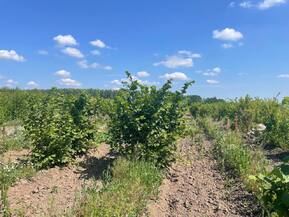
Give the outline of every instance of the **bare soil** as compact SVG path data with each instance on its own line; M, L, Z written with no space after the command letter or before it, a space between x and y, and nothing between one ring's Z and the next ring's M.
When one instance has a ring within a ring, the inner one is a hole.
M101 189L101 184L100 177L102 173L107 167L112 160L112 155L110 155L109 145L103 144L95 150L91 150L88 155L78 159L76 163L67 167L57 167L46 170L39 171L36 176L31 179L33 180L21 180L9 189L8 195L10 206L14 216L60 216L67 212L74 204L75 198L84 186L89 185L95 180Z
M10 150L6 152L3 154L3 158L1 160L6 164L10 162L17 163L21 162L23 160L28 156L30 151L28 149L25 149L17 151L13 150Z
M9 126L0 126L0 138L2 138L2 136L10 136L17 133L18 132L23 130L23 127L22 127L18 125L13 125Z
M146 215L150 217L238 217L242 216L253 217L260 216L260 208L255 201L254 197L246 191L244 187L239 180L226 178L217 170L217 162L212 158L210 150L212 145L210 141L205 141L200 145L192 145L192 141L188 139L183 139L180 144L180 155L178 161L168 169L166 177L160 187L160 191L158 199L150 202L147 208ZM102 173L112 161L114 157L111 153L108 145L104 144L98 148L90 151L87 155L77 159L75 164L65 167L57 167L46 170L39 171L36 176L29 180L21 180L9 189L8 195L10 206L14 216L62 216L68 212L73 206L76 197L84 187L96 182L100 190L102 186L101 179ZM24 158L28 154L27 151L19 152L14 151L5 154L5 160L19 161Z
M244 190L244 188L238 182L234 183L235 188L230 188L226 187L227 183L219 172L215 169L217 164L210 154L211 143L209 141L205 141L200 149L199 147L192 146L190 141L186 139L182 141L182 146L188 148L181 148L186 151L185 155L189 155L193 156L191 162L186 164L182 162L176 162L168 171L167 176L160 188L159 199L150 203L147 208L147 215L150 217L227 217L250 216L258 216L251 208L253 201L250 194Z

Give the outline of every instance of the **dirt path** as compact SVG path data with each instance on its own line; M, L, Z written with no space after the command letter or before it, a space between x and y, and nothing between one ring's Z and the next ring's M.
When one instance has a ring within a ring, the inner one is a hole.
M154 202L148 206L148 216L151 217L231 217L244 216L239 214L238 213L237 204L230 202L226 199L229 193L225 186L225 182L220 174L215 169L216 163L210 156L209 152L211 143L207 141L205 141L202 148L198 150L194 147L184 149L186 152L194 156L191 163L186 165L179 162L175 163L170 169L166 178L160 188L160 192L158 201ZM186 140L182 140L182 146L186 147L190 147L190 141Z
M46 170L39 171L35 177L30 181L22 180L9 189L9 195L8 195L10 206L13 212L13 216L60 216L67 210L73 206L76 194L81 190L83 186L91 184L93 179L98 180L102 172L107 166L108 162L110 162L112 158L109 153L109 146L104 144L95 150L90 151L88 155L77 160L77 164L73 166L61 168L57 167ZM100 180L99 183L101 185Z

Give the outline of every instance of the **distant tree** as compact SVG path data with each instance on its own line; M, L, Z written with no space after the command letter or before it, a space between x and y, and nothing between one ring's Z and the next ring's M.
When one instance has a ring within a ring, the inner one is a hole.
M202 97L198 95L191 95L187 96L187 97L190 104L193 103L203 102L202 101Z
M216 97L210 97L212 98L208 98L204 99L204 102L207 103L224 102L226 101L223 99L219 99Z

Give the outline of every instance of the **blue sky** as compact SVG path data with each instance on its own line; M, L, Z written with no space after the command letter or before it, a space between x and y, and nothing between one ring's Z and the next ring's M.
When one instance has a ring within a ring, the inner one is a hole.
M136 76L142 83L161 85L165 79L171 78L175 79L175 88L179 88L186 80L193 79L197 83L190 89L189 94L230 98L242 96L246 94L263 97L273 97L280 91L282 96L289 94L289 3L285 0L254 0L250 1L218 0L148 0L144 1L126 0L60 0L28 0L24 1L8 0L0 0L0 26L1 30L0 39L0 86L28 88L70 87L118 89L120 80L124 79L124 71L128 70Z

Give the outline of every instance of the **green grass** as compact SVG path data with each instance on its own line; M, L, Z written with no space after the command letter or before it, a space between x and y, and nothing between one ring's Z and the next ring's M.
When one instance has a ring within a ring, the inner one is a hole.
M19 150L26 149L30 147L30 143L25 139L23 132L20 131L10 136L0 136L0 154L12 150Z
M261 147L249 147L247 144L246 145L241 133L237 131L225 130L218 124L209 119L202 119L205 121L200 122L201 126L204 130L205 134L211 139L212 139L214 144L212 152L213 156L216 158L220 169L227 174L236 177L240 177L245 185L246 184L248 190L256 193L258 191L258 187L255 182L248 177L257 175L261 173L265 173L268 171L269 163Z
M122 217L126 216L129 217L141 215L145 207L148 200L156 195L162 179L162 174L157 168L150 163L139 161L130 161L123 158L119 158L114 163L108 175L106 175L104 187L99 191L95 188L86 189L82 196L77 203L71 215L74 216L83 216L106 217Z
M10 185L14 184L17 180L24 178L28 179L33 177L36 171L33 167L32 165L26 164L21 164L9 163L5 165L0 165L0 184L5 183L10 186Z
M3 208L0 212L4 217L9 216L10 216L9 204L8 199L8 190L10 186L14 184L17 180L24 178L28 179L34 176L36 172L32 165L24 164L7 163L6 165L0 164L0 192L1 190L0 198Z
M208 117L204 117L206 118L199 118L196 120L198 125L200 126L203 131L204 134L210 139L215 139L217 136L221 128L220 127L220 123L213 121L213 119Z
M255 187L249 179L249 175L254 175L265 172L268 166L268 162L261 148L251 148L247 145L246 145L241 133L234 131L229 130L225 131L220 124L214 122L210 119L204 119L200 123L205 133L209 138L213 140L214 144L213 149L213 155L217 160L220 167L223 171L227 171L233 172L233 175L241 177L245 184L247 184L252 191Z
M267 174L269 165L269 163L264 154L263 150L259 147L251 147L246 145L241 133L236 131L229 130L225 131L222 127L217 125L210 121L206 121L205 123L201 123L205 133L209 134L208 138L212 139L214 144L212 152L213 156L217 159L218 164L220 168L229 178L233 178L240 177L242 181L246 186L248 191L252 192L259 201L260 204L262 205L262 200L260 200L260 185L250 177L254 176L258 176L260 174ZM264 210L266 210L266 207L262 206Z
M250 181L249 178L250 175L254 175L265 172L268 165L268 161L267 161L263 151L257 148L252 149L245 145L243 140L240 134L232 131L226 132L221 132L217 137L215 141L214 148L214 153L219 163L224 170L229 170L234 171L235 175L239 176L243 179L245 183L249 185L250 188L255 188Z
M0 139L0 192L1 190L0 196L0 200L2 204L3 208L0 212L3 216L10 216L8 197L7 193L10 186L14 184L18 180L24 178L31 178L36 172L32 165L25 163L12 163L10 162L3 164L1 159L3 154L8 151L13 150L21 150L25 148L29 148L29 143L25 139L23 134L21 131L17 131L13 134L8 136L1 134Z

